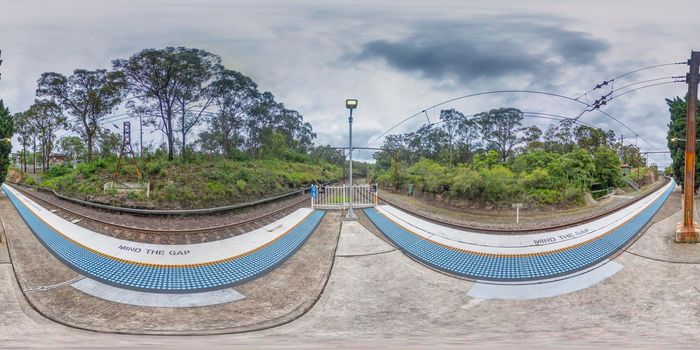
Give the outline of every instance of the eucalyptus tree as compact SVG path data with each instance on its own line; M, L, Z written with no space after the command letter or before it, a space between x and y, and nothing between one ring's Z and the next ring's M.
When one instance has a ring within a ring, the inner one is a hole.
M301 114L297 111L285 108L281 103L280 105L280 113L274 121L273 128L285 138L285 145L287 148L294 149L300 152L307 152L313 145L313 141L316 137L316 134L312 131L312 127L308 122L304 122Z
M10 162L9 157L12 148L12 144L10 140L14 132L14 122L11 114L8 108L5 107L3 101L0 99L0 183L4 182Z
M460 124L465 117L464 114L454 109L442 110L440 112L440 119L443 123L443 129L447 132L449 147L449 166L452 167L453 163L454 139Z
M180 90L175 93L178 108L181 115L179 122L180 131L182 139L182 154L184 158L187 143L186 136L194 127L198 125L207 108L211 105L214 100L216 94L213 90L216 88L213 84L219 72L223 70L221 63L221 58L204 50L196 49L187 49L180 51L177 55L177 60L181 75L182 83Z
M26 113L27 112L18 112L13 115L14 125L17 136L20 143L22 147L22 156L20 157L21 167L23 164L23 171L26 172L27 170L27 148L32 144L32 140L35 134L35 130Z
M203 50L180 47L169 47L162 49L146 49L139 52L126 59L112 60L113 68L124 76L129 92L138 103L131 105L148 117L148 121L156 126L167 137L168 155L169 160L174 159L175 130L180 116L180 130L182 134L183 147L185 147L186 135L198 122L211 100L205 91L204 85L210 80L215 69L219 67L220 58Z
M82 158L85 152L85 145L80 137L74 136L68 136L61 139L59 143L60 148L66 155L72 159L78 159Z
M478 120L478 124L483 138L487 145L499 152L501 162L505 161L512 153L515 146L522 141L518 134L523 131L522 120L524 119L523 114L520 110L513 108L500 108L480 113L475 116Z
M29 121L33 126L41 145L42 157L42 169L47 171L49 158L53 150L56 131L63 129L67 127L66 118L63 114L62 107L52 101L46 100L41 101L36 101L26 112Z
M209 125L209 130L204 136L214 138L225 155L230 155L232 148L236 148L244 140L243 129L252 110L256 105L259 93L256 85L254 81L248 77L238 72L230 70L223 70L212 84L211 89L213 98L213 104L217 107L218 111L211 114L208 119Z
M120 150L122 145L122 137L118 134L111 131L108 129L104 128L99 131L99 147L102 157L106 157L114 155L119 155Z
M121 103L124 93L125 84L121 74L117 72L109 72L103 69L93 70L76 69L71 76L67 77L61 74L52 72L43 73L38 82L37 96L46 97L63 107L67 113L74 117L70 124L71 128L85 139L87 146L87 160L91 162L96 137L100 127L100 122L108 115Z
M258 95L249 116L246 121L247 143L247 147L253 156L257 156L261 143L261 137L265 134L270 134L274 124L275 119L281 114L282 106L274 100L274 95L267 91Z

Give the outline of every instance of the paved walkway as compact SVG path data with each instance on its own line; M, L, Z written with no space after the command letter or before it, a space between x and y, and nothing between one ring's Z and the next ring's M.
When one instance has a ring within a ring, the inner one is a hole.
M319 300L309 312L293 322L263 331L241 334L194 337L131 336L80 331L49 322L29 307L17 285L10 264L0 265L0 343L6 348L29 346L51 348L98 348L135 347L187 349L195 346L203 348L315 348L344 347L357 349L376 348L412 349L419 348L486 348L495 347L542 348L583 347L646 348L696 348L700 338L696 328L700 321L700 264L669 263L625 253L614 260L625 267L615 275L592 287L565 295L535 300L488 300L466 296L474 283L449 277L422 266L387 244L366 245L365 238L368 233L356 229L346 235L350 226L343 223L342 241L344 255L358 255L336 257L330 278ZM663 240L675 231L675 217L653 224L629 252L651 255L655 252L641 240ZM664 249L683 251L690 256L700 256L700 245L667 244ZM130 318L141 319L150 317L148 313L131 309ZM99 311L102 305L86 305L90 312ZM66 299L52 301L58 306L65 307ZM218 317L225 317L234 311L221 310ZM177 317L177 313L171 313L151 318ZM378 254L360 254L365 247ZM30 241L32 235L21 238Z

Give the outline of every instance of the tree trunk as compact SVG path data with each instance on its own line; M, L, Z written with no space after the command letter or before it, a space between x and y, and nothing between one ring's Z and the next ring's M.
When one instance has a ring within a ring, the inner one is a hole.
M168 160L172 161L174 158L174 149L173 140L172 123L172 119L168 117L167 124L167 129L168 149Z
M36 171L36 138L34 138L33 143L33 172L35 175Z
M93 150L93 136L90 134L86 132L87 142L87 161L89 164L92 160Z
M44 172L46 169L46 141L44 140L42 140L41 146L41 150L42 154L41 161L42 172Z
M181 102L182 118L182 152L181 150L182 158L185 159L186 157L185 151L186 149L186 131L187 133L186 124L186 115L185 104Z

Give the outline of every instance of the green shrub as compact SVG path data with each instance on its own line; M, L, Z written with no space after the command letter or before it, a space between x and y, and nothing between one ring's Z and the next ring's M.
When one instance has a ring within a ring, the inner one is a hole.
M165 170L167 167L169 162L165 159L158 159L148 162L142 162L141 168L142 168L145 175L152 176L165 176L166 172Z
M556 190L542 189L537 189L529 191L529 196L531 200L540 205L551 205L560 203L562 199L562 193Z
M452 182L451 192L454 196L471 199L477 199L483 191L485 184L479 172L471 169L466 166L462 165L457 167Z
M71 172L73 172L73 168L71 166L67 165L59 165L51 167L44 173L43 177L46 178L52 178L62 176Z
M226 186L221 183L217 181L208 181L207 184L207 191L216 196L221 196L227 194L229 191Z
M32 176L26 175L25 174L23 181L26 185L32 186L36 186L37 184L35 180Z
M246 182L244 180L240 179L238 180L237 180L235 184L239 191L244 191L246 187Z
M522 181L524 186L530 188L550 188L552 185L552 181L551 177L546 169L536 168L531 173L527 173L522 176Z

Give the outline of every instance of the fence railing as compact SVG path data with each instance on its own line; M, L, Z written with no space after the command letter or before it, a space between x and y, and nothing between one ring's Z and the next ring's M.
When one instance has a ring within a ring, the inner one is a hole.
M378 199L378 185L341 185L339 186L322 186L318 188L316 193L312 192L312 207L319 209L348 209L352 198L353 208L366 208L375 206Z

